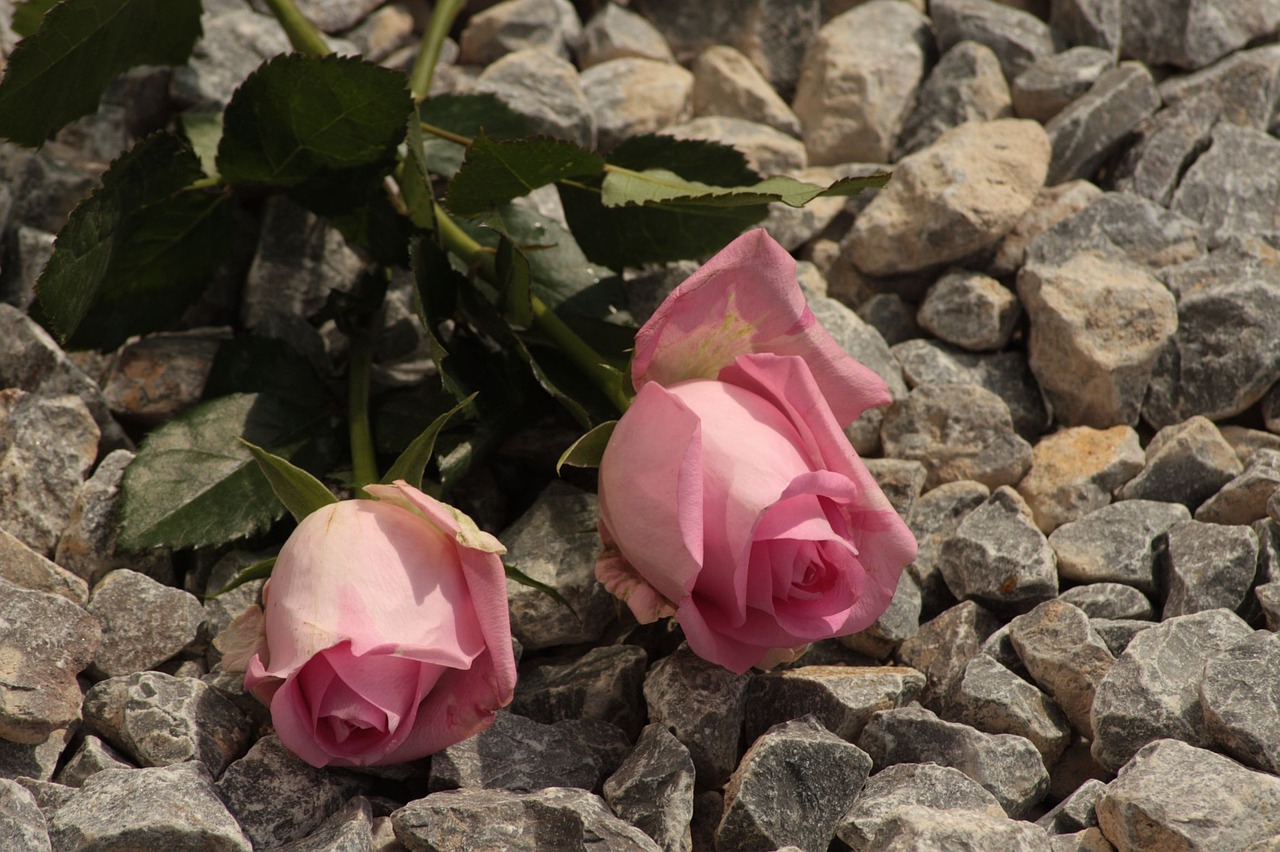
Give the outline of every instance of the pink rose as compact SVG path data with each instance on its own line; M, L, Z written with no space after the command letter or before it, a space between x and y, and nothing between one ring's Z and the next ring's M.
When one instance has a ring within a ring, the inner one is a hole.
M495 711L511 701L516 680L501 545L462 514L400 481L393 486L370 485L366 490L377 500L353 500L327 505L304 518L282 549L264 593L265 646L248 662L245 684L270 707L276 733L289 749L312 765L380 765L412 760L439 750L489 727Z
M871 625L888 606L903 568L915 557L917 544L841 431L864 410L890 401L884 381L842 351L809 310L796 281L794 260L761 229L736 239L673 292L637 336L631 377L639 393L611 436L600 466L601 533L605 548L596 564L596 576L644 622L674 613L694 653L734 671L775 663L811 641L857 632Z

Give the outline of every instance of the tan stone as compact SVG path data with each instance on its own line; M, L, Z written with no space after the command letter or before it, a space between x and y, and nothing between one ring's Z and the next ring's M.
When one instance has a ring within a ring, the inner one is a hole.
M1032 467L1016 487L1032 510L1037 525L1046 535L1062 524L1078 519L1111 502L1112 493L1139 472L1145 464L1145 456L1136 431L1126 424L1102 430L1084 426L1067 428L1041 439L1033 448Z
M692 94L693 111L696 116L716 115L743 119L767 125L797 138L801 132L798 118L746 56L733 48L723 45L715 45L704 51L693 65L694 80Z

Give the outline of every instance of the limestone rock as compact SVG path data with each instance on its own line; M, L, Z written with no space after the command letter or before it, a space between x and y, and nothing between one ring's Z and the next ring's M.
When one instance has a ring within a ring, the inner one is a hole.
M990 48L975 41L961 41L946 52L932 69L917 95L915 105L907 117L893 156L894 161L928 146L947 130L969 121L985 121L1009 117L1012 113L1010 92L997 57Z
M580 73L581 88L595 118L597 146L603 151L609 151L629 137L652 132L688 119L691 113L692 74L679 65L645 58L630 57L611 60L593 66Z
M588 100L576 69L570 63L550 52L536 48L526 48L507 54L486 67L476 79L473 92L493 94L517 112L529 118L535 132L570 141L583 147L593 148L597 145L596 118L593 104Z
M1270 0L1254 3L1224 5L1210 0L1127 0L1121 3L1120 27L1123 53L1151 65L1172 65L1192 69L1201 68L1261 35L1274 32L1280 24L1280 4Z
M1113 67L1115 63L1112 52L1094 47L1081 46L1042 57L1022 71L1011 83L1011 98L1014 110L1019 117L1048 122L1078 98L1087 93L1101 75Z
M693 67L694 78L691 96L693 113L698 116L717 115L738 118L766 125L795 137L801 136L800 120L745 55L727 45L715 45L701 53Z
M602 5L583 28L578 50L580 67L584 69L609 60L630 57L646 58L670 63L675 61L670 49L661 33L648 20L623 6L612 3Z
M909 705L925 685L925 675L907 667L801 666L794 668L761 674L752 679L746 691L746 741L751 742L776 725L810 714L828 730L842 739L855 741L874 712Z
M1010 639L1021 660L1035 681L1051 695L1078 732L1092 740L1093 724L1090 714L1098 687L1114 664L1114 657L1090 624L1089 617L1079 608L1059 600L1045 602L1010 622Z
M1012 81L1030 64L1039 58L1056 52L1053 36L1047 24L1030 13L993 0L935 0L930 5L930 14L935 26L940 50L945 51L961 41L971 40L988 46L997 56L1007 80Z
M568 0L505 0L471 16L461 34L459 61L467 64L488 65L517 50L541 48L567 60L581 36L581 23L573 6Z
M1248 526L1227 526L1186 519L1175 524L1167 531L1167 548L1163 558L1165 598L1161 619L1165 619L1218 608L1238 610L1245 601L1245 597L1254 581L1259 548L1257 535Z
M1136 431L1131 427L1122 425L1103 430L1086 426L1069 427L1045 437L1034 445L1031 468L1016 486L1033 513L1038 527L1047 535L1064 523L1076 520L1110 503L1112 493L1142 469L1145 459Z
M1076 178L1092 179L1104 161L1139 123L1159 107L1160 98L1149 70L1138 62L1123 62L1115 68L1102 74L1088 91L1059 112L1046 124L1045 131L1052 145L1052 161L1048 171L1047 182L1052 185Z
M642 732L634 750L611 777L605 781L603 789L604 798L619 816L644 831L666 852L689 852L692 848L691 827L694 805L694 767L687 750L669 731L657 724L649 724Z
M1127 500L1105 506L1076 521L1068 522L1051 533L1048 539L1057 556L1058 573L1062 580L1078 583L1114 582L1127 584L1149 594L1155 592L1157 552L1166 531L1176 522L1190 518L1190 512L1181 504L1150 500Z
M1021 312L1016 295L989 276L957 269L953 269L941 277L928 291L916 317L920 325L942 340L968 350L985 351L1004 349L1009 340Z
M1142 499L1184 504L1192 510L1243 471L1242 465L1215 425L1203 416L1194 416L1184 421L1162 428L1145 449L1146 462L1144 468L1117 491L1116 496L1119 500Z

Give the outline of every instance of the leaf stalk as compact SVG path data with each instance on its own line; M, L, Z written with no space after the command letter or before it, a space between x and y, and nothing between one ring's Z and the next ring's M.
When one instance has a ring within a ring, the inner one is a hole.
M425 100L428 96L435 69L437 65L442 45L454 21L465 5L465 0L441 0L434 7L422 40L420 48L410 75L410 91L416 104Z
M283 28L293 48L300 53L316 58L322 58L329 55L333 52L318 29L298 8L292 0L264 0L265 4Z

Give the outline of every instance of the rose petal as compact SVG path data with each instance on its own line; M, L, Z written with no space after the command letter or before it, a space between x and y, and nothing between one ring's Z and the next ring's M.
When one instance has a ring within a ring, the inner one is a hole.
M502 655L501 650L492 654L487 651L477 658L468 670L448 669L443 671L436 685L420 704L412 727L401 744L378 761L376 765L387 765L415 759L431 754L478 733L491 725L496 711L511 701L511 692L506 686L505 674L495 667L495 658Z
M627 604L637 621L642 624L651 623L659 618L673 615L676 610L675 604L661 595L620 553L615 546L611 547L606 543L605 549L597 557L595 565L595 576L608 592ZM602 524L601 535L607 542L610 537Z
M631 381L638 391L651 381L666 386L691 378L714 378L739 355L765 352L800 356L808 363L825 398L841 424L847 425L867 409L891 402L887 386L877 374L845 353L811 312L797 283L795 260L761 228L739 236L672 292L637 334Z

